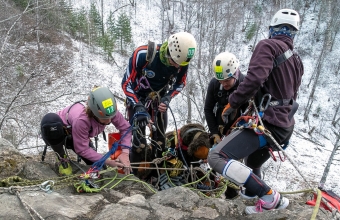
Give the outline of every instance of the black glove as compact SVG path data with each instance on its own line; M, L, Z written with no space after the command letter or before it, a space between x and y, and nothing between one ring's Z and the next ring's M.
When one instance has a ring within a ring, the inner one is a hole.
M136 115L137 122L138 126L142 127L146 126L149 122L150 118L150 116L147 111L147 110L144 105L140 102L138 102L134 107L134 115Z
M163 103L168 106L171 100L170 96L165 96L161 98L160 102Z

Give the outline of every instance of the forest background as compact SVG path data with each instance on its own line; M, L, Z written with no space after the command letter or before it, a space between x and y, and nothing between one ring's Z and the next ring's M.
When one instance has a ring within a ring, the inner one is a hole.
M339 97L340 47L339 29L340 23L339 0L172 0L15 0L0 0L0 137L7 139L19 150L24 153L41 153L44 145L41 139L39 126L42 116L49 112L54 112L76 101L86 99L87 92L95 85L108 86L116 93L120 112L125 112L123 101L124 97L120 84L130 56L134 49L150 40L160 43L164 42L170 34L180 31L188 31L194 35L198 46L195 57L190 65L186 88L170 104L174 117L170 116L168 131L175 129L175 121L178 128L187 123L200 123L206 125L203 108L208 83L213 76L211 62L218 53L229 50L240 59L242 72L246 74L248 65L253 49L258 41L267 37L269 22L276 11L282 8L291 8L297 10L301 17L301 28L295 39L295 50L301 57L305 66L305 72L298 96L299 110L295 116L296 127L287 153L307 177L307 181L315 187L320 182L340 194L338 171L340 167L339 148L339 135L340 105ZM269 182L282 189L299 189L303 184L300 176L288 162L282 163L268 161L265 167L266 177ZM100 141L99 152L107 152L107 143ZM107 129L107 133L115 130L112 126Z

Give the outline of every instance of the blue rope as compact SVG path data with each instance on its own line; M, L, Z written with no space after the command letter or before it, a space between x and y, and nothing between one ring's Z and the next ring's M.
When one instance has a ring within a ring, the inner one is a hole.
M124 145L120 144L121 142L128 133L132 130L134 126L132 125L129 128L122 136L119 140L113 143L111 149L100 159L94 163L93 162L92 168L96 168L99 170L101 170L102 169L104 165L106 160L113 154L115 153L118 148L118 146L131 149L131 146ZM134 114L130 121L130 124L133 124L131 122L140 115L150 116L149 115L148 113L138 112Z
M131 147L126 145L120 144L120 143L128 133L132 130L133 126L130 126L128 130L124 133L120 139L120 140L117 141L113 143L111 149L100 159L94 163L93 162L92 168L96 168L96 169L100 170L102 169L104 165L106 160L113 154L115 153L118 148L118 146L131 149Z

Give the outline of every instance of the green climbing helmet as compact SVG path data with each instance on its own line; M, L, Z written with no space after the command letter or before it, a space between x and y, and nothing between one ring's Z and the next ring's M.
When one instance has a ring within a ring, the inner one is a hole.
M92 89L89 94L88 101L88 105L91 110L96 117L100 119L109 119L115 116L115 115L117 111L117 106L115 98L112 92L106 87L99 87Z

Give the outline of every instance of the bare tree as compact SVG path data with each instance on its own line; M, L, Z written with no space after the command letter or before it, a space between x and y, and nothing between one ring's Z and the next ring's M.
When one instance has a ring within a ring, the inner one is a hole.
M68 63L72 54L60 48L51 46L47 47L41 47L40 35L35 35L34 31L42 27L40 12L44 7L49 8L47 4L38 2L40 4L32 7L26 6L21 13L14 5L6 4L7 11L10 12L11 16L5 13L0 13L0 21L6 30L6 35L0 35L1 42L0 65L1 72L0 85L1 91L0 104L0 130L1 136L10 140L15 147L32 137L36 136L41 117L45 113L50 109L50 105L61 97L70 94L70 90L62 87L61 85L68 85L67 79L63 79L69 72ZM39 7L39 15L26 13L30 10L33 11ZM37 42L39 46L37 51L32 45L36 45ZM58 36L57 32L52 32L54 37ZM0 8L6 3L1 1ZM44 33L46 37L50 33ZM60 37L64 39L60 34Z
M324 58L327 48L329 48L329 41L330 37L329 36L332 28L332 19L330 19L327 23L327 27L324 33L325 38L324 36L323 46L320 54L318 58L317 64L315 70L317 71L313 71L313 74L309 81L308 86L311 84L313 79L314 79L312 88L309 96L307 105L305 109L304 116L304 123L307 119L308 121L308 116L311 110L311 109L314 99L315 92L319 82L320 75L324 61ZM321 5L321 8L326 11L332 7L329 3L328 5L328 9L326 6L322 7ZM320 10L318 19L321 19L321 11L323 10Z
M333 131L336 137L336 140L334 144L334 147L328 160L327 164L324 169L324 171L322 177L320 181L320 186L323 187L326 181L328 173L329 173L330 167L332 163L334 160L335 155L339 148L340 134L334 131Z
M340 18L340 10L338 6L340 2L339 0L335 0L330 2L331 12L331 20L329 24L330 26L329 31L330 29L330 34L329 38L330 44L330 51L332 51L336 37L337 36L339 32Z
M311 91L309 95L308 101L305 109L304 116L304 122L308 120L308 117L310 113L312 106L312 105L314 101L314 96L319 79L321 70L322 68L322 64L324 53L324 49L323 49L318 59L317 65L315 69L316 69L315 73L315 77Z
M38 50L40 50L40 42L39 27L40 20L39 11L39 0L36 0L36 7L35 11L36 17L36 28L35 26L36 31L37 47Z
M340 102L337 102L335 109L333 118L332 119L331 123L335 128L338 123L340 119L340 117L337 118L337 117L339 113L340 107Z

